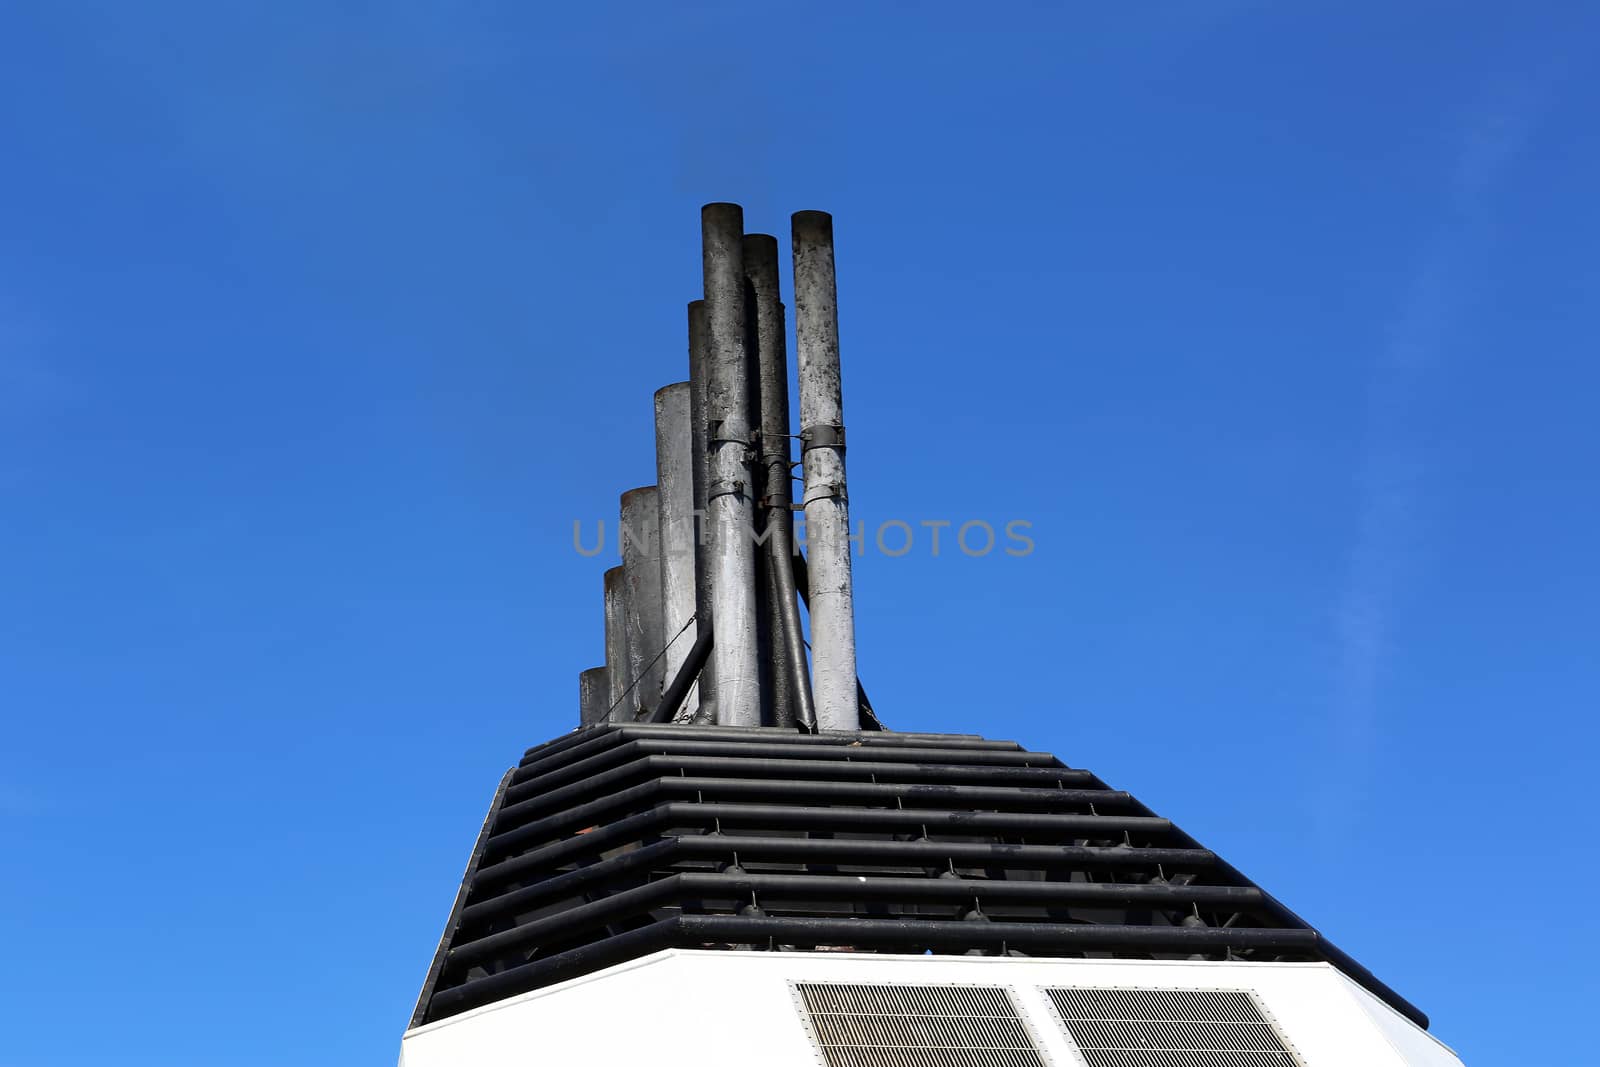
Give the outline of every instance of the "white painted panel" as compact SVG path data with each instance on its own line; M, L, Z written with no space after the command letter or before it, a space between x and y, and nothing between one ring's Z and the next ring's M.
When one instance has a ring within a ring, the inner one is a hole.
M1423 1031L1366 990L1341 975L1348 993L1354 998L1374 1025L1390 1043L1405 1064L1417 1067L1454 1067L1461 1062L1454 1051L1427 1031Z
M1139 988L1220 988L1253 990L1308 1067L1459 1067L1459 1060L1445 1047L1325 964L1182 961L1062 960L980 957L671 950L491 1005L411 1031L403 1039L401 1067L525 1067L549 1063L649 1063L653 1067L816 1067L819 1061L791 994L790 982L991 984L1009 987L1053 1067L1072 1067L1079 1062L1041 990L1049 986L1121 986Z

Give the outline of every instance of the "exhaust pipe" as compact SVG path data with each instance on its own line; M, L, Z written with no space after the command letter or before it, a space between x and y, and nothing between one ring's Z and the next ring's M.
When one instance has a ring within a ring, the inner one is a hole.
M707 503L711 524L712 613L715 636L712 655L716 676L717 720L720 725L761 726L761 703L754 588L755 573L752 516L750 446L752 428L748 403L750 379L745 340L744 280L742 262L743 217L739 205L716 203L702 208L703 267L709 346L709 372L707 385L708 467Z
M602 666L581 671L579 678L580 724L586 726L603 720L610 708L610 684L607 668Z
M626 701L638 691L632 684L627 649L623 567L609 568L604 575L605 652L608 687L605 718L611 721L632 722L638 707L630 709L625 706Z
M823 211L800 211L791 217L805 514L809 549L810 608L816 712L819 728L827 730L859 730L849 524L832 217Z
M675 679L695 642L695 562L694 483L692 474L690 382L681 382L664 387L655 393L656 456L660 513L661 599L663 610L663 631L666 644L662 674L664 679ZM692 693L683 702L679 717L692 718L698 705Z
M757 473L761 494L757 515L758 528L765 534L765 554L758 555L765 584L766 629L770 636L767 649L772 693L772 725L788 727L798 722L814 727L815 717L792 566L793 532L789 406L784 310L779 285L779 252L777 240L768 234L745 235L743 246L744 269L748 284L747 312L753 321L750 335L755 339L759 425Z
M709 339L705 302L698 300L688 304L691 452L694 512L695 607L697 632L709 632L712 628L712 605L711 530L706 489L711 482L708 452L707 393L709 377ZM715 721L716 687L715 663L708 660L700 671L696 688L697 721Z
M655 707L660 698L664 683L663 651L666 641L663 624L659 493L654 485L626 491L621 498L619 538L622 558L626 643L630 679L636 683L625 705L635 711Z

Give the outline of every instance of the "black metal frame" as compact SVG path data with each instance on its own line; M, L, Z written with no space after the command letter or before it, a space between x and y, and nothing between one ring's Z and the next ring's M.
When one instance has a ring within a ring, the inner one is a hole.
M811 734L782 729L596 724L530 750L500 785L412 1020L417 1025L669 947L958 953L1327 961L1421 1026L1426 1017L1232 867L1129 795L1047 754L973 736L879 732Z

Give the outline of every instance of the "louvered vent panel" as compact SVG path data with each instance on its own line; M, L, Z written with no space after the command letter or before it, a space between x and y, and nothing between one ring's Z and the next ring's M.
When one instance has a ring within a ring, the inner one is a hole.
M1324 960L1422 1026L1427 1018L1177 827L1085 770L1066 767L1056 756L974 736L714 727L635 723L591 726L530 750L500 783L413 1014L415 1027L666 949L714 950L738 945L783 946L802 952L847 948L864 953L1156 959Z
M910 986L800 983L795 987L826 1067L1047 1067L1007 992L1003 988L931 985Z
M1088 1067L1298 1067L1299 1062L1271 1022L1264 1017L1251 994L1236 990L1056 988L1046 990L1067 1032Z

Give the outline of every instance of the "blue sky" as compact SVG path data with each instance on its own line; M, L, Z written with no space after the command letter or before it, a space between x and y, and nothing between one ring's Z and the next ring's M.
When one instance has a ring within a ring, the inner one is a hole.
M601 660L601 560L572 551L572 523L614 516L619 491L651 481L651 391L684 375L684 302L698 295L698 205L738 199L751 228L786 234L789 211L824 207L836 216L853 508L862 521L1031 522L1029 556L868 552L856 562L862 677L891 725L1015 737L1132 791L1251 875L1423 1009L1470 1064L1573 1062L1564 1020L1586 1014L1600 918L1581 893L1597 873L1585 835L1600 699L1597 299L1600 90L1589 62L1600 16L1581 4L1165 2L1142 5L546 6L486 3L12 3L0 20L0 930L13 956L0 979L0 1061L9 1065L390 1063L496 778L522 751L575 723L577 671Z

